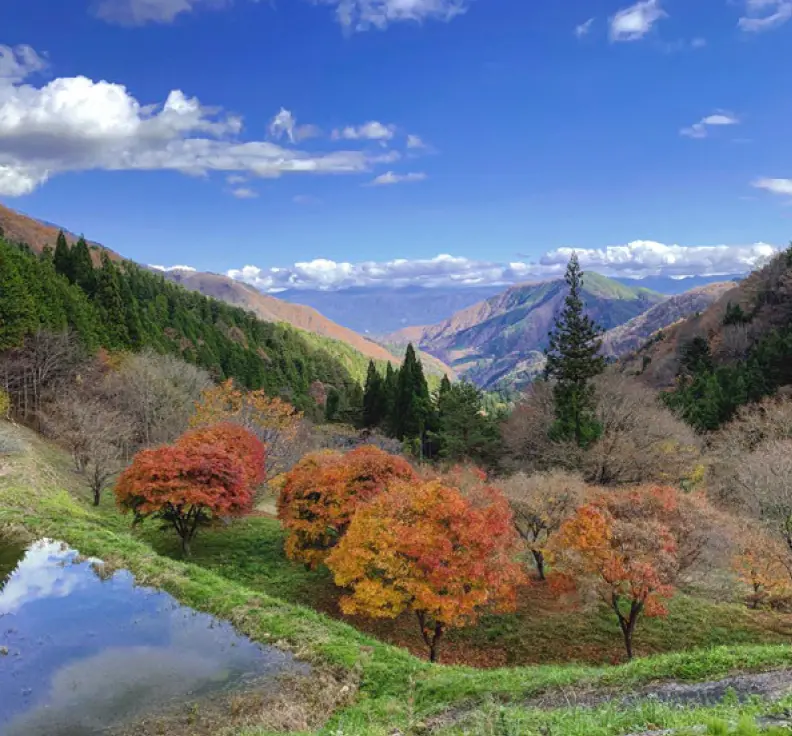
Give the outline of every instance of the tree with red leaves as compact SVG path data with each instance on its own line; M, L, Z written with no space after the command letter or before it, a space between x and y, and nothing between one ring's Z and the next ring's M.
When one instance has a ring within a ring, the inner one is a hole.
M287 474L278 501L278 516L288 533L285 548L287 556L312 568L324 562L326 556L344 534L358 506L372 499L397 480L416 481L417 475L410 464L403 458L386 452L370 445L364 445L346 453L324 451L307 455Z
M525 582L521 564L516 559L520 549L508 502L497 489L483 486L465 494L440 479L396 482L387 491L358 509L346 533L326 560L336 583L352 591L340 601L343 612L377 618L395 618L404 612L415 613L431 662L437 661L438 646L447 629L473 625L482 614L514 610L518 586Z
M668 614L663 602L673 595L678 566L677 542L670 527L658 518L659 512L672 513L673 499L667 494L655 495L650 489L627 494L617 493L604 494L595 501L579 508L574 516L563 524L553 541L558 566L580 584L593 589L615 613L622 633L628 658L633 658L633 635L640 616L663 616Z
M115 490L117 501L122 510L134 512L136 522L148 517L162 519L165 528L173 527L179 535L185 556L190 556L190 546L199 526L207 524L215 517L241 515L250 510L254 498L249 481L251 476L239 451L229 451L230 440L219 427L213 443L208 443L206 437L196 436L183 438L174 445L166 445L139 452L118 480ZM253 446L260 441L253 437L245 443L255 457L263 456L263 450Z
M252 432L239 425L228 422L217 424L188 431L179 438L178 444L211 445L221 447L239 461L245 474L245 481L251 489L255 489L263 483L266 473L266 446Z

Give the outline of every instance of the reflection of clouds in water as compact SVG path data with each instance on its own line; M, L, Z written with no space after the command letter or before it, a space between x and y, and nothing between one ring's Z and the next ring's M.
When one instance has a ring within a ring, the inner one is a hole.
M210 683L221 684L227 677L227 673L217 661L193 651L176 650L172 648L130 647L108 649L95 656L64 667L53 675L50 694L45 703L13 721L6 732L7 736L23 736L84 735L130 718L146 710L154 709L180 697L191 695L196 690Z
M44 598L60 598L68 596L84 582L80 573L70 570L59 563L67 561L73 554L60 543L45 539L32 544L0 593L0 615L14 613L27 603Z

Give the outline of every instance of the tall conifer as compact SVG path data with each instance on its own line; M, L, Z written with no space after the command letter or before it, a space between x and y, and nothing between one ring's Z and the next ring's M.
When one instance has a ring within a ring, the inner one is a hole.
M363 401L363 425L368 428L372 428L380 426L385 418L386 406L386 402L385 387L383 379L380 375L372 359L369 363Z

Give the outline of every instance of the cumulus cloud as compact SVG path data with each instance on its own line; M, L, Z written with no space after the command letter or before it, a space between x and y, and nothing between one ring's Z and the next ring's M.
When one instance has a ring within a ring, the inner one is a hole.
M738 24L741 29L746 32L761 32L773 29L782 25L792 19L792 0L746 0L745 15L739 19Z
M395 126L381 123L377 121L371 121L359 126L348 126L341 129L337 129L332 132L332 138L336 140L371 140L384 141L391 140L395 134Z
M38 88L24 79L42 67L43 60L30 47L4 48L0 62L0 195L19 196L32 192L51 177L65 172L99 170L169 170L200 177L214 171L234 176L278 177L285 173L320 174L362 173L371 171L376 164L390 163L400 158L396 151L373 153L354 149L311 154L274 141L240 140L242 118L208 105L175 89L162 104L143 104L122 85L104 81L96 82L83 76L55 79ZM295 126L292 114L283 109L270 124L271 131L288 139L288 145L305 135L306 126ZM371 134L370 126L362 127Z
M231 190L231 194L236 198L241 199L253 199L258 197L258 193L251 189L247 187L239 187Z
M385 286L392 287L419 285L428 287L449 286L509 285L528 281L562 277L573 248L561 248L547 253L535 262L520 261L505 263L477 260L444 254L428 259L397 259L385 262L370 261L354 263L321 259L296 263L290 266L266 268L250 265L228 271L230 277L251 284L262 290L275 293L287 289L332 290L357 286ZM635 241L628 244L598 249L575 249L584 267L609 276L636 278L651 276L683 277L696 275L711 276L740 274L750 271L777 251L777 247L763 243L744 245L692 246L668 245L651 241Z
M574 33L577 38L582 38L587 35L588 35L595 21L594 16L586 21L580 24L575 27Z
M707 137L709 133L709 128L713 126L732 126L740 123L739 119L731 113L724 111L720 111L703 118L689 127L680 129L680 135L693 138L699 139Z
M666 12L661 9L660 0L642 0L631 6L618 11L610 20L610 37L612 41L633 41L640 40L649 33L656 22L667 16Z
M195 268L190 266L184 265L165 266L153 264L149 264L149 268L156 270L165 272L180 271L194 272L197 270Z
M407 149L424 149L428 147L424 141L417 135L409 134L407 137Z
M293 143L310 138L321 136L321 130L318 126L311 124L297 125L296 119L291 111L282 108L279 112L271 121L269 127L269 133L272 138L279 139L285 137Z
M753 182L752 186L778 195L792 197L792 179L778 178L760 178Z
M127 26L139 26L151 23L158 23L165 24L173 22L179 15L192 12L199 9L222 9L231 5L233 0L98 0L94 5L93 9L96 16L109 23Z
M382 186L423 181L428 177L424 172L416 172L404 174L397 174L391 171L385 173L376 177L370 184L372 186Z
M427 20L449 21L467 11L471 0L320 0L324 3L335 6L338 21L346 29L352 31L364 31L372 28L383 29L392 23L408 21L420 23Z

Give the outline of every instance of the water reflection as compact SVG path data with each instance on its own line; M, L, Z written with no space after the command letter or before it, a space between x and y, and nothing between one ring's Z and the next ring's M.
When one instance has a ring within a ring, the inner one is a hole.
M108 577L95 574L91 560L78 560L75 552L54 541L42 540L26 550L0 591L0 653L0 690L0 733L6 736L88 736L170 705L224 689L238 687L255 678L258 685L262 676L308 670L278 649L261 647L239 635L226 623L183 607L167 594L135 585L131 574L122 570ZM0 566L0 581L7 577Z

